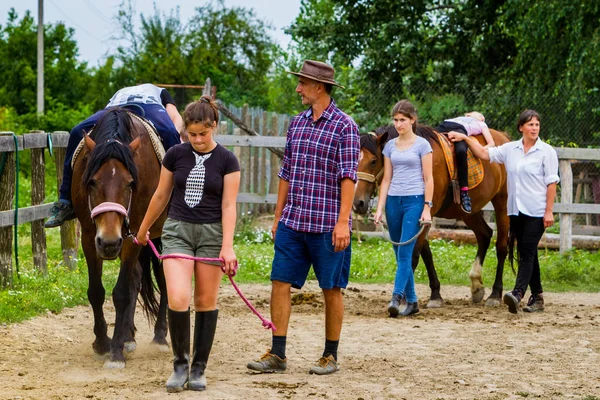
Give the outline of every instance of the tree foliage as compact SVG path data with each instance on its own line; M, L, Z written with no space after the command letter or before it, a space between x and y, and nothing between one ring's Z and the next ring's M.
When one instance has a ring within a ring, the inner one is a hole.
M357 109L367 118L373 118L389 108L400 96L413 98L425 115L434 116L441 102L447 112L463 113L470 107L477 107L491 116L497 127L505 129L513 126L517 114L524 108L537 108L551 125L561 126L548 134L552 136L564 135L571 122L578 122L581 143L589 142L592 133L600 131L599 113L600 109L599 87L600 3L583 0L552 0L541 2L533 0L411 0L399 2L391 0L303 0L300 14L287 31L292 34L304 56L331 61L337 68L351 66L356 69L348 98L359 102L343 106ZM373 113L372 104L385 105ZM373 94L381 94L376 100Z
M121 63L119 69L120 85L124 85L142 82L171 83L200 85L210 77L213 84L217 86L219 97L223 101L240 105L247 102L255 106L265 107L269 106L268 97L268 76L278 49L276 45L267 33L269 26L257 19L253 11L240 7L226 8L221 1L196 8L195 12L184 25L177 10L173 11L168 15L155 9L153 14L149 16L141 15L141 30L135 31L132 21L135 17L135 11L124 6L118 16L125 37L129 38L127 46L119 47L116 57Z

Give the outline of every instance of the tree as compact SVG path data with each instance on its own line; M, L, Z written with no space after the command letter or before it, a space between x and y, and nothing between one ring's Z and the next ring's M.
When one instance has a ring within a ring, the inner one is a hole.
M268 78L278 48L266 32L270 27L256 18L254 12L240 7L228 8L220 1L215 4L211 3L198 8L185 25L180 22L178 11L172 11L168 16L155 9L154 14L148 17L141 15L141 29L139 33L135 32L132 21L135 14L132 8L123 6L119 16L124 38L128 39L128 46L121 46L115 56L121 63L117 76L122 84L146 82L189 84L203 84L208 76L218 88L218 96L223 101L240 105L246 102L254 106L268 107L269 91Z
M13 107L19 115L36 111L36 59L37 26L28 10L20 21L16 12L12 8L9 12L7 25L0 29L0 105ZM90 75L87 69L87 64L77 60L78 48L73 36L73 29L65 27L62 23L45 25L45 48L44 52L45 74L45 99L48 104L59 103L69 107L75 106L81 99L85 98L90 80Z

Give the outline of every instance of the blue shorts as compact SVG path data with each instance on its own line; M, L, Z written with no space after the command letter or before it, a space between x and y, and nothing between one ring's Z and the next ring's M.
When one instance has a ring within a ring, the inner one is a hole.
M351 255L351 244L343 251L335 252L332 243L332 232L318 233L299 232L287 227L279 221L275 239L275 254L272 265L271 280L289 283L295 288L301 288L304 284L310 269L311 264L321 289L342 288L346 288L349 279Z

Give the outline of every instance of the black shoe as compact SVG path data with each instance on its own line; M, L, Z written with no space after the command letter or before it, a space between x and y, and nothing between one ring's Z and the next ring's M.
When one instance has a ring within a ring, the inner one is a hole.
M397 294L393 294L392 298L388 306L388 312L390 317L395 318L400 314L400 310L401 296Z
M510 312L514 314L518 313L518 307L519 307L522 296L521 295L518 291L514 290L513 291L505 293L503 297L503 301L508 307Z
M406 307L400 314L400 316L409 316L417 313L421 310L419 310L418 302L408 302L406 303Z
M45 222L44 227L47 228L51 228L56 227L61 225L65 222L76 218L73 207L70 203L68 204L59 201L55 202L51 210L52 216Z
M527 306L523 308L523 311L526 312L530 313L537 312L543 312L544 310L544 300L543 295L544 294L541 293L537 294L531 295L527 303Z
M468 191L464 190L461 190L460 193L461 202L461 206L462 210L466 213L470 213L472 212L472 208L470 196L469 197Z

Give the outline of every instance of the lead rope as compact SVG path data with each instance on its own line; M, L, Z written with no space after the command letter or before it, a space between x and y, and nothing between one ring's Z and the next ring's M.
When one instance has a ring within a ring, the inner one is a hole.
M266 329L271 329L272 331L276 331L275 325L269 320L263 317L243 294L233 279L237 271L237 262L232 275L227 274L227 275L232 285L240 297L248 307L262 322L263 327ZM219 262L223 271L224 268L224 260L221 258L206 258L181 255L160 255L158 251L151 240L147 240L149 245L158 259L178 258L204 262ZM134 243L140 245L136 237L132 236Z
M406 241L402 242L394 242L389 235L389 231L387 228L387 223L382 222L382 231L384 238L391 243L396 246L404 246L409 244L416 240L424 231L426 240L430 228L432 224L432 221L428 221L420 220L419 223L421 227L419 231L413 237ZM370 220L374 220L375 218L369 217ZM386 234L387 229L388 233Z

